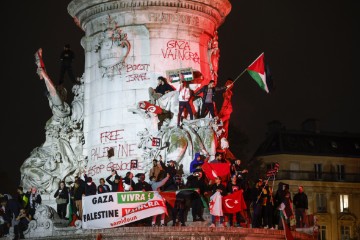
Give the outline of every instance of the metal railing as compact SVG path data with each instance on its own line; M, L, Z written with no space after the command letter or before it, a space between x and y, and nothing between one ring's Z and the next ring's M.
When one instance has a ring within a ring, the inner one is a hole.
M360 181L360 173L345 173L339 174L335 172L325 172L303 171L285 170L281 170L277 173L276 178L279 180L295 180L316 181L341 182L352 182L359 183Z

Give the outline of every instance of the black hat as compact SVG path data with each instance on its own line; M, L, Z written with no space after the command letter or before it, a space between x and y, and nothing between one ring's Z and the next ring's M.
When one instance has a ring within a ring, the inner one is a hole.
M194 173L195 172L202 172L202 170L200 169L195 169Z
M88 184L90 182L92 182L92 177L88 177L87 180Z
M142 176L146 176L145 175L144 173L138 173L134 176L137 177L138 177L138 178Z
M172 162L176 163L176 161L174 160L170 160L167 162L171 163Z

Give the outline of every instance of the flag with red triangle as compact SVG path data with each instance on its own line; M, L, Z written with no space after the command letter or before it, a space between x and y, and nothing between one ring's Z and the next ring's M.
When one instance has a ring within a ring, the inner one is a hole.
M246 69L250 75L260 87L262 89L268 93L270 92L270 89L272 85L271 81L270 74L267 73L267 69L269 69L265 67L264 57L264 53L261 53L261 54L253 63L249 65L247 69Z
M200 193L200 190L197 188L188 188L184 189L168 191L163 191L158 193L172 206L170 207L174 207L176 199L177 199L177 195L181 192L182 193L182 197L189 198L193 195L193 191L194 192Z

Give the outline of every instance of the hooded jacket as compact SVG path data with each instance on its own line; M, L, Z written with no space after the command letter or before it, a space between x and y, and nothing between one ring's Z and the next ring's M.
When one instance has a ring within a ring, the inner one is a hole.
M205 164L204 163L204 162L202 158L201 157L199 162L197 159L200 155L201 156L199 152L195 153L195 155L194 159L190 164L190 173L193 173L199 165Z

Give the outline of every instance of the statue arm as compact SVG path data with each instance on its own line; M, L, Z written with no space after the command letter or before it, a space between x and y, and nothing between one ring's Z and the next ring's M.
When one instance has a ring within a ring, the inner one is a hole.
M61 98L57 92L55 86L50 78L47 73L46 73L44 64L42 58L42 49L40 48L35 55L36 57L36 63L38 66L37 72L40 78L44 80L46 87L50 94L51 101L52 101L54 105L59 106L63 104L63 102L61 99Z

